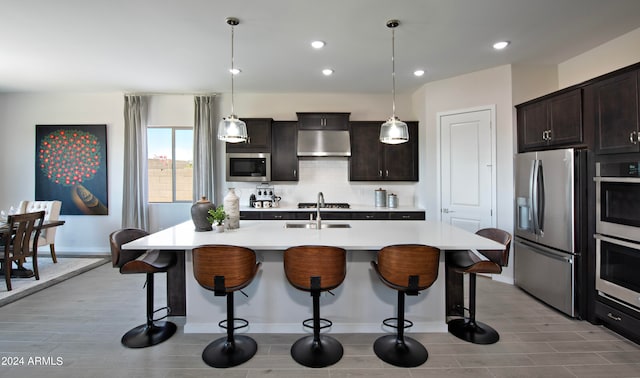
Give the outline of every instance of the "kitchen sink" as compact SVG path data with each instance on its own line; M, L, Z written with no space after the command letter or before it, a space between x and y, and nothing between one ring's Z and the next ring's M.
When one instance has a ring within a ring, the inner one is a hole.
M317 229L317 225L314 221L313 223L287 223L285 224L285 228L300 228L313 229ZM350 224L342 223L321 223L321 229L330 228L351 228Z

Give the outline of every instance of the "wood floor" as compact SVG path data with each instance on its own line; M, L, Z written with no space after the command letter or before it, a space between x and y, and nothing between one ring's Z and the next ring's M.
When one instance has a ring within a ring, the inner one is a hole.
M165 343L149 348L133 350L121 347L120 338L129 329L144 322L145 300L144 277L140 275L121 275L107 263L95 269L0 308L0 377L83 377L332 377L574 377L640 377L640 346L605 329L585 322L572 320L548 308L514 287L482 278L478 279L478 319L492 325L499 331L501 338L497 344L485 346L469 344L445 333L408 334L424 343L429 352L429 359L423 366L411 369L397 368L381 362L373 353L372 344L379 334L333 334L344 345L345 355L339 363L323 370L300 367L289 355L290 346L300 335L253 335L259 346L257 355L247 363L233 369L213 369L201 361L201 351L219 334L183 334L180 326L178 333ZM156 279L157 288L164 289L164 280ZM162 304L163 296L158 295L157 302ZM380 314L381 319L393 314ZM14 362L21 366L6 366Z

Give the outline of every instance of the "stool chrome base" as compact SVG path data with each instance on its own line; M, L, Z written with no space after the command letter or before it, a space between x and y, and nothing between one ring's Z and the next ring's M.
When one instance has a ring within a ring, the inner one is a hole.
M227 368L237 366L251 359L257 353L257 344L255 340L250 337L243 335L233 335L234 340L233 344L227 341L227 337L223 337L213 341L205 348L202 354L203 361L209 366L217 368Z
M297 340L291 347L291 355L293 359L301 365L313 368L319 368L329 366L338 362L343 357L343 348L340 342L330 336L320 334L319 341L314 341L314 336L310 335Z
M468 318L458 318L460 319L455 319L448 322L448 331L452 334L461 339L472 343L484 345L496 343L499 339L499 335L498 332L488 325L477 321L472 321Z
M150 325L144 324L134 328L126 333L121 339L121 343L125 346L131 348L142 348L152 346L163 342L171 337L177 331L177 326L171 322L161 321L163 322L155 322Z
M404 336L404 341L398 340L397 335L386 335L377 339L374 344L374 352L380 359L392 365L402 367L416 367L422 365L428 358L428 353L425 347L419 342L412 338Z

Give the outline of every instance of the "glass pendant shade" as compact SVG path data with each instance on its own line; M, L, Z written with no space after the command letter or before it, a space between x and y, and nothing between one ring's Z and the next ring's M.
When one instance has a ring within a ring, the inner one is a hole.
M379 140L383 143L388 144L399 144L408 142L409 136L407 124L395 116L395 29L399 24L399 20L389 20L386 25L392 30L392 52L391 56L392 66L392 117L387 120L386 122L381 125Z
M234 113L234 73L235 69L234 64L234 26L239 25L239 19L232 17L228 17L226 20L227 24L231 26L231 108L231 115L221 120L218 127L218 139L230 143L236 143L245 142L248 138L246 123L238 118Z
M245 142L247 139L247 132L246 123L238 118L234 115L231 115L226 118L223 118L220 122L218 128L218 139L230 143L236 143Z
M409 134L407 124L394 116L381 125L380 134L379 138L382 143L389 144L399 144L407 142L409 139Z

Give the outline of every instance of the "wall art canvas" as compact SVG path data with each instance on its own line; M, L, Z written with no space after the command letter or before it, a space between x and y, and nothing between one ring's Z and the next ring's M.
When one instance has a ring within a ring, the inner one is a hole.
M62 200L61 215L108 215L107 158L107 144L106 125L36 125L35 200Z

